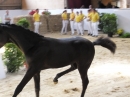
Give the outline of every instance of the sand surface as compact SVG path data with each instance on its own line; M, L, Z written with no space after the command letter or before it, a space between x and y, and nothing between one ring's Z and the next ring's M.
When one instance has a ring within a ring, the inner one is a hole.
M96 46L95 49L96 53L94 59L90 68L88 72L88 75L90 83L89 84L85 94L85 97L130 97L130 39L121 38L113 37L115 38L111 38L117 45L117 49L115 54L114 55L108 50L107 49L100 46ZM82 87L81 80L79 75L78 70L76 70L65 75L59 79L59 83L54 85L53 81L53 77L54 78L56 74L70 67L68 66L66 67L57 69L53 69L43 70L41 73L41 86L40 97L80 97ZM12 97L13 94L16 87L22 79L26 71L26 70L23 66L18 72L11 74L6 73L6 78L0 80L0 97ZM34 83L32 78L24 88L22 92L17 96L19 97L35 97ZM71 34L65 35L60 35L60 33L47 33L49 34L45 34L45 36L50 37L58 38L73 37L69 35ZM91 41L93 41L97 38L85 35L81 37L85 37ZM98 36L107 36L102 34L101 34Z

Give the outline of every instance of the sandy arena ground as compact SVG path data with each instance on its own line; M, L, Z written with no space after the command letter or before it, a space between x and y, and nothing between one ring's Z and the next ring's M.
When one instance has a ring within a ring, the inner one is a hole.
M115 54L114 55L108 50L107 49L100 46L96 46L95 48L96 52L95 57L90 68L88 73L89 79L90 82L86 91L85 97L130 97L130 39L121 38L113 37L115 38L111 38L117 45L117 49ZM78 71L76 70L72 72L65 75L59 79L59 83L54 85L53 80L53 79L57 73L66 69L70 67L63 67L65 68L43 70L41 73L41 88L40 97L80 97L82 86L80 77ZM0 97L12 97L13 94L16 87L22 79L26 71L26 69L21 67L20 71L13 74L7 74L7 78L0 80ZM24 88L22 92L17 96L19 97L35 97L35 93L33 79L29 81L29 82ZM69 37L73 37L69 35L71 34L66 35L60 35L60 33L49 33L44 35L47 37L62 38ZM83 37L93 41L97 38L85 35L81 37ZM102 37L103 34L98 35Z

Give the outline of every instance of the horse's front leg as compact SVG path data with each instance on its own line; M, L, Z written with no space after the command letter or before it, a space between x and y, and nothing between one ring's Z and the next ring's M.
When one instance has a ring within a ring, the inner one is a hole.
M36 96L37 97L39 97L40 85L40 70L38 73L34 75L35 90Z
M21 92L24 87L34 75L38 72L35 68L36 67L30 67L26 73L24 77L20 83L15 90L14 95L11 97L17 97L17 95Z

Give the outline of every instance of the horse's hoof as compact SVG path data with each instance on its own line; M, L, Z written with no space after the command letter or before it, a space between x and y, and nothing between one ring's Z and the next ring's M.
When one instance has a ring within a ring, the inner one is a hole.
M54 84L57 84L59 82L57 81L59 80L55 79L53 80Z
M57 82L59 81L55 82L53 83L55 84L59 83Z

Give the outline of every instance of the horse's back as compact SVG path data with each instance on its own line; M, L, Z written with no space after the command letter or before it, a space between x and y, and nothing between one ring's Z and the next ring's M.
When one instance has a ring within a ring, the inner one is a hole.
M34 54L35 52L34 56L36 61L39 61L36 63L43 64L41 63L42 61L44 65L43 68L57 68L66 66L70 64L75 63L80 60L82 61L86 61L86 59L92 59L94 55L95 52L94 47L94 46L91 41L88 40L84 38L80 37L67 38L61 39L56 39L52 38L44 37L42 42L41 42L37 48L38 49L33 52ZM34 63L33 61L32 63Z
M57 67L62 67L68 65L72 63L74 63L78 60L82 59L86 59L84 58L89 59L90 57L90 60L92 55L92 59L95 52L94 47L94 46L91 41L88 40L84 38L80 37L74 37L72 38L59 39L47 38L48 44L48 51L47 60L48 58L47 63L51 66L49 67L59 68ZM53 65L56 64L58 65Z

